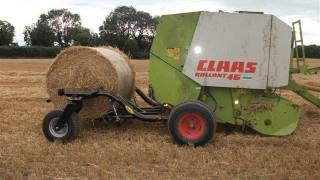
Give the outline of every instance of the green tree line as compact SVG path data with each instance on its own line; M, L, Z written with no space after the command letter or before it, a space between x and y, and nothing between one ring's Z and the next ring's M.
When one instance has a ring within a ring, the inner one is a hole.
M309 46L304 46L306 57L307 58L320 58L320 46L314 45L307 45ZM299 56L303 55L302 54L302 50L301 46L298 47L299 51Z
M137 10L131 6L119 6L107 15L99 28L99 33L93 33L87 28L82 26L80 14L73 13L67 9L53 9L46 13L40 15L37 21L33 24L25 27L24 32L24 40L27 46L32 47L52 47L54 48L50 55L51 57L53 52L60 52L56 49L62 49L66 47L74 45L93 46L111 46L119 48L133 58L148 58L148 56L155 33L156 27L159 21L159 17L157 16L153 17L147 12ZM13 43L14 31L15 29L13 25L6 21L0 20L0 46L16 46L18 45ZM320 46L314 45L305 46L305 50L307 58L320 58ZM30 51L41 51L44 49L48 52L48 48L32 48L29 52L25 47L20 52L19 48L15 48L11 53L17 53L23 56L26 54L30 55L35 53ZM10 54L10 48L4 47L0 52L5 52L5 54Z
M153 17L147 12L137 10L131 6L119 6L106 16L106 17L99 28L99 33L93 33L87 28L82 26L80 14L73 13L67 9L53 9L46 13L40 15L37 21L33 24L25 27L23 34L26 45L31 47L55 47L55 52L57 47L62 49L73 45L92 46L111 46L119 48L133 58L147 58L150 50L156 27L159 21L159 17L157 16ZM0 20L0 45L5 46L13 45L14 27L9 22ZM7 52L8 48L4 48L3 52Z

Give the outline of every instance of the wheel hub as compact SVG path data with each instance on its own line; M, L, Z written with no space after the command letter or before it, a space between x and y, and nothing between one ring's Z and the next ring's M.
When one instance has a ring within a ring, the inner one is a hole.
M192 120L189 121L188 125L189 129L194 129L195 126L197 122L196 121L192 119Z
M68 132L68 125L66 122L63 127L59 127L57 126L59 119L57 116L56 118L52 119L49 124L49 130L52 135L57 138L61 138L65 136Z
M182 137L186 139L187 140L195 140L201 137L204 133L204 129L205 123L204 119L200 116L194 113L187 113L181 117L179 122L178 125L178 129Z

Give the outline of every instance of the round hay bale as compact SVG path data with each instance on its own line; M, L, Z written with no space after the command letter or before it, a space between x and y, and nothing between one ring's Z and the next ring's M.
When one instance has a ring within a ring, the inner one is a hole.
M116 92L125 97L130 98L133 93L134 81L135 75L133 69L129 64L128 57L123 53L117 49L106 47L93 48L89 47L71 47L61 52L55 59L47 73L46 80L47 90L50 98L56 108L64 108L68 102L65 98L57 95L58 89L65 88L79 88L85 90L94 90L98 89ZM80 113L81 118L86 119L94 119L102 117L106 112L112 109L110 102L106 98L100 97L84 100L83 107Z

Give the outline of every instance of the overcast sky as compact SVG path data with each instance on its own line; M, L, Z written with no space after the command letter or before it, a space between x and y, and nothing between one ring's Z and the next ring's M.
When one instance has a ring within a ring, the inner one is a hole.
M30 25L36 22L41 13L45 13L52 9L63 8L67 8L74 13L77 13L81 15L82 25L89 28L94 32L98 32L98 28L102 23L105 17L116 7L122 5L128 5L133 6L138 10L149 12L152 15L158 15L196 11L216 11L221 10L230 12L239 10L262 11L268 14L274 14L284 21L289 24L293 21L300 19L303 21L303 26L305 42L307 44L320 44L320 0L218 0L134 0L1 0L0 13L0 20L4 20L8 21L14 25L16 29L16 34L14 41L18 42L21 46L24 44L22 31L26 25Z

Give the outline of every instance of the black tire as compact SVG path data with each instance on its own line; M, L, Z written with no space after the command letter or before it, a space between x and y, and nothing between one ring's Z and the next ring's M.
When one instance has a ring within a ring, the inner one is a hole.
M171 112L169 117L168 124L169 131L174 141L178 144L182 145L187 144L197 146L205 144L212 139L216 131L217 123L212 111L211 111L209 107L201 102L195 101L190 101L181 104L175 107Z
M63 112L63 110L57 109L59 110L54 110L48 113L43 120L42 129L45 136L49 141L61 140L65 142L70 142L78 137L78 136L80 132L80 118L78 114L77 113L73 113L68 120L64 128L58 131L54 129L55 124L58 119L59 119Z

